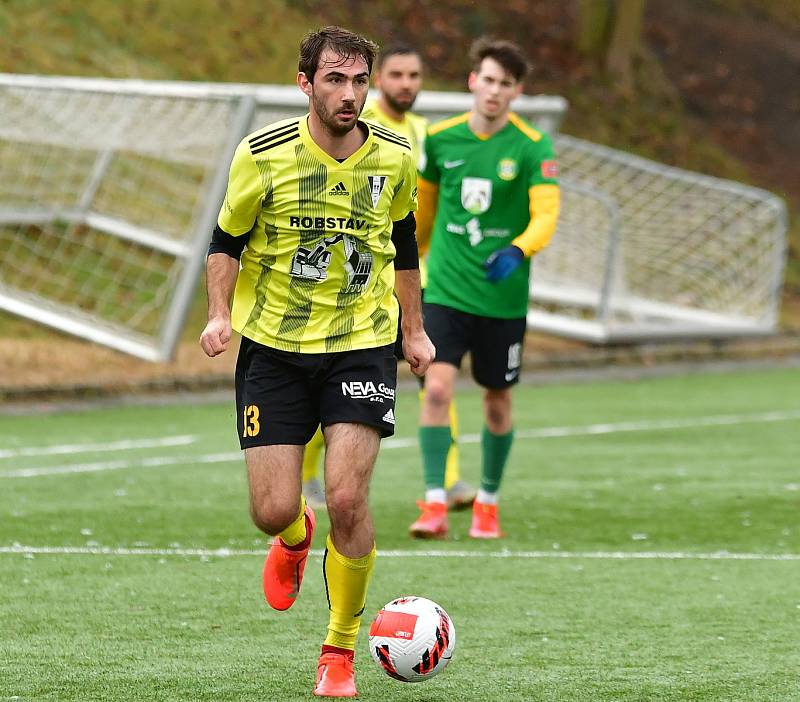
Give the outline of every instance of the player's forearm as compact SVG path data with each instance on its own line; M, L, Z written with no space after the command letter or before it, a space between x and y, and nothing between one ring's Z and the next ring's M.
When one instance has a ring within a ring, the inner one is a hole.
M230 319L230 301L235 285L239 270L239 261L223 253L212 253L207 257L206 272L206 281L208 297L208 319Z
M418 269L396 270L395 292L402 311L402 327L404 335L413 335L423 329L421 302L420 275Z

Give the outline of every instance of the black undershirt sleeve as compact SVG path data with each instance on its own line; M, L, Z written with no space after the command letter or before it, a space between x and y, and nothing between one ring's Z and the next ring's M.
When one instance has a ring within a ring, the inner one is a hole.
M223 253L238 261L250 237L250 233L239 236L233 236L224 231L217 225L213 232L207 255L218 253Z
M392 241L396 250L396 255L394 261L395 270L410 270L419 268L419 257L416 237L415 233L416 229L416 221L412 211L402 220L393 222Z

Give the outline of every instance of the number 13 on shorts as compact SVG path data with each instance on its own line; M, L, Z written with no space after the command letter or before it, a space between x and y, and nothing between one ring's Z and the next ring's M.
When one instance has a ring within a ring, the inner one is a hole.
M255 405L246 405L243 409L243 428L242 437L253 437L258 435L260 431L259 414L259 408Z

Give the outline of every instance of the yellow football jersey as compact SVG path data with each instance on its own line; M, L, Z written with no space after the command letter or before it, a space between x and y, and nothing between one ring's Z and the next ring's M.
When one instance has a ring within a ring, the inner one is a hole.
M363 123L369 133L363 146L341 163L320 148L308 133L307 116L276 122L244 138L238 146L232 161L227 192L217 220L221 229L234 236L250 234L237 279L232 310L232 327L244 336L269 347L301 353L320 353L375 347L394 343L397 333L398 304L394 296L394 248L391 238L393 224L416 209L416 167L408 140L378 125Z
M423 155L424 143L429 120L421 116L410 112L405 113L402 121L397 121L380 108L376 98L367 102L361 114L362 119L373 122L393 130L406 138L411 145L414 163L419 170L423 167L421 160ZM421 257L419 263L421 287L424 289L427 283L427 267L426 260Z
M376 99L367 102L361 114L362 119L377 123L405 137L411 145L415 165L419 166L419 160L421 156L428 122L424 117L410 112L405 113L402 121L397 121L381 109Z

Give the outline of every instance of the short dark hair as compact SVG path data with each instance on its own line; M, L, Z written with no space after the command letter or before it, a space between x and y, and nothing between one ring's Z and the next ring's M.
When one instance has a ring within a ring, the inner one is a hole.
M415 55L422 59L421 55L419 51L411 46L406 44L394 44L386 47L381 50L377 57L376 64L376 69L380 70L385 62L391 57L397 55Z
M472 44L469 54L473 64L473 70L477 73L480 69L482 63L485 58L492 58L498 63L519 82L527 76L530 66L526 56L520 46L511 41L494 39L489 37L481 37Z
M371 73L373 64L378 48L377 44L368 39L343 28L331 25L308 33L301 42L298 70L306 75L307 79L312 83L319 64L320 57L326 48L330 48L344 59L362 57L367 64L369 73Z

